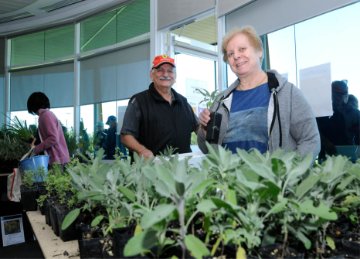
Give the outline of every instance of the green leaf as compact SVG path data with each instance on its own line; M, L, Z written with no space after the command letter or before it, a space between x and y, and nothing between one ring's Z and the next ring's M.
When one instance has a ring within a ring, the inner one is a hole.
M137 255L147 251L157 244L159 243L158 239L156 235L156 231L151 230L149 231L145 231L138 234L129 239L124 248L124 256L128 257Z
M337 215L335 212L331 211L331 209L322 202L320 203L318 207L316 207L314 206L312 201L311 200L307 200L300 204L300 208L301 212L309 214L312 214L324 219L329 220L335 220L337 219Z
M187 191L189 192L188 196L191 197L194 195L203 191L207 188L215 183L216 182L212 179L207 179L202 181L197 185L191 186L191 188Z
M285 198L282 199L271 208L267 214L267 215L276 214L281 212L285 210L287 207L288 200Z
M145 213L141 220L141 226L145 229L149 228L155 224L159 222L169 216L176 208L174 205L168 204L160 204L152 211Z
M238 215L236 210L231 206L232 205L218 198L213 197L212 199L211 197L212 202L214 203L216 207L225 209L226 211L236 217L240 216Z
M102 215L100 215L96 217L92 220L91 225L93 227L98 226L100 222L104 219L104 216Z
M123 186L118 186L118 190L126 197L132 202L135 202L136 201L136 197L135 193L128 188Z
M185 191L185 187L184 183L180 182L177 182L176 180L175 185L176 191L179 196L182 197L184 195Z
M300 199L317 184L320 178L320 176L316 174L309 174L309 176L305 179L297 186L296 191L296 196Z
M326 236L326 244L333 250L337 249L336 248L336 245L334 240L330 236Z
M311 244L312 244L310 240L301 232L298 231L296 234L296 236L304 245L306 249L310 249L311 248Z
M210 213L213 209L217 208L216 207L212 201L210 200L202 200L197 206L197 210L198 210L203 213L205 213L203 214Z
M229 188L226 192L226 198L225 198L227 202L233 205L237 205L236 192L234 190L230 189Z
M201 259L205 256L211 255L210 254L210 252L204 243L199 239L193 235L190 234L185 236L185 243L186 247L191 253L195 258L199 258Z
M76 208L68 213L65 217L62 223L61 229L64 230L68 228L77 218L80 214L80 208Z

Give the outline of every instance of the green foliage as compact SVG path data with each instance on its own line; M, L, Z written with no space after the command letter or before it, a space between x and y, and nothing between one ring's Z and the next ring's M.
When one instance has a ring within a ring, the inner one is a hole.
M77 150L78 146L75 133L73 129L72 128L69 132L65 127L63 127L64 135L65 139L68 149L71 158L72 157L75 155L75 154Z
M284 247L297 242L307 249L317 251L320 259L325 246L334 248L336 244L329 236L327 229L329 224L338 218L340 213L354 222L358 221L358 214L360 203L360 161L354 164L342 156L330 157L322 164L313 165L311 156L303 158L292 152L280 151L262 154L257 151L247 152L239 150L235 155L221 147L215 148L208 145L209 154L205 155L200 166L194 166L189 163L189 158L181 158L172 152L147 160L135 154L134 163L120 159L107 163L98 158L69 166L68 170L81 205L68 214L63 223L63 227L70 225L84 210L97 211L92 220L92 226L102 226L104 235L111 234L113 228L137 224L135 234L127 243L124 250L125 256L149 255L157 259L167 250L176 247L181 249L183 258L189 253L196 258L223 255L224 247L228 245L234 246L238 254L254 255L256 250L262 245L281 242Z
M206 107L207 108L209 109L212 105L216 98L219 93L219 91L217 90L212 91L211 94L208 90L201 88L197 88L193 91L196 93L198 93L203 96L203 98L200 102L199 104L201 103L205 103Z
M20 121L16 115L14 118L14 119L11 120L9 125L8 126L8 131L23 141L27 143L31 143L34 138L34 133L27 125L26 121Z
M33 132L27 127L26 122L22 122L16 117L11 121L11 125L5 126L4 124L0 131L0 157L1 161L20 160L23 155L28 152L30 148L30 144L33 138Z

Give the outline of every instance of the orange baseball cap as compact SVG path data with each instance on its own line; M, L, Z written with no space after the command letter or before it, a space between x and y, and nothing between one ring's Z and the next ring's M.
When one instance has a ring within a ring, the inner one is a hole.
M165 63L167 63L173 66L174 67L175 67L175 63L174 59L169 56L165 54L160 55L156 56L153 60L153 64L152 68L157 68L161 65Z

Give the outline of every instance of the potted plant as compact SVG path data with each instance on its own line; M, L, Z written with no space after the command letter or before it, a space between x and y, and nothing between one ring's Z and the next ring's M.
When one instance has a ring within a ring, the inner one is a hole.
M29 144L23 141L7 129L3 127L0 130L0 146L2 147L0 150L0 172L5 173L12 172L13 168L17 168L20 160L23 155L29 150L30 146Z
M35 179L42 176L44 174L44 170L41 168L38 170L32 170L26 171L22 173L22 183L20 187L21 196L21 200L20 200L24 210L29 211L36 211L38 208L37 204L37 200L39 196L45 193L45 189L43 183L41 182L36 182Z

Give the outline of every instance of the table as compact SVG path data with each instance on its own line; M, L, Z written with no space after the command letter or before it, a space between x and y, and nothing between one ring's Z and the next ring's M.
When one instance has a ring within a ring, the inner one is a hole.
M69 241L63 242L60 237L56 236L50 226L45 223L45 216L41 215L40 211L27 211L26 213L43 254L46 259L50 258L61 259L65 259L69 258L74 259L80 258L79 253L78 241L76 240Z

